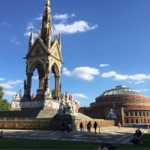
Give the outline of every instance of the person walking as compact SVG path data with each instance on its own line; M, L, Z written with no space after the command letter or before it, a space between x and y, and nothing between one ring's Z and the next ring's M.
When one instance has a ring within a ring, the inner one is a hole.
M120 130L121 125L120 121L119 123L118 121L118 127Z
M81 122L79 126L80 127L80 131L82 134L83 130L83 123Z
M97 131L97 126L98 126L97 122L95 120L94 125L95 134L97 134L96 129Z
M89 134L91 131L91 125L92 127L91 122L90 120L87 125L87 129Z
M0 138L3 138L3 131L1 131L0 134Z

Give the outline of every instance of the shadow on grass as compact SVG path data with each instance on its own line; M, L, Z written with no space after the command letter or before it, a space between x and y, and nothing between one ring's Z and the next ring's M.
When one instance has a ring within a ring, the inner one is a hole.
M20 139L7 139L3 138L5 139L0 139L0 149L51 149L55 150L53 149L63 149L67 150L72 149L81 150L79 149L94 150L98 150L98 147L102 144L100 143L95 143L94 141L89 142L85 142L69 141L63 141L45 140L38 140ZM149 131L145 134L144 134L141 140L142 142L142 144L135 145L130 143L126 144L112 144L115 146L116 150L149 150L150 148L150 131Z

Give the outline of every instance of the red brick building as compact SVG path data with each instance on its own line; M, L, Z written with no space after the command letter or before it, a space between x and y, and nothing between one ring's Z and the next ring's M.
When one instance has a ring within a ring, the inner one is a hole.
M150 124L150 98L147 97L142 94L138 91L134 89L126 87L127 86L116 86L116 87L105 91L99 96L95 99L95 102L91 103L89 108L80 108L80 112L81 112L89 116L94 118L109 119L114 119L122 123L122 125L132 125L136 124L141 125L146 125Z

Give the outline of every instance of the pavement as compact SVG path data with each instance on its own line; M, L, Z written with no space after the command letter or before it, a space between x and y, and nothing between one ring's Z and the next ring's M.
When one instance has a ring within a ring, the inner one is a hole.
M138 128L132 127L123 127L119 128L115 126L110 126L112 127L101 127L100 132L98 131L96 135L92 129L92 132L88 134L87 130L82 133L79 131L65 132L63 135L61 131L40 130L20 130L4 129L0 129L3 130L4 138L13 138L24 139L28 139L47 140L52 140L71 141L77 141L88 142L107 143L112 143L125 144L129 144L129 140L131 139L132 135L135 131ZM141 128L142 133L144 133L148 130L145 128Z

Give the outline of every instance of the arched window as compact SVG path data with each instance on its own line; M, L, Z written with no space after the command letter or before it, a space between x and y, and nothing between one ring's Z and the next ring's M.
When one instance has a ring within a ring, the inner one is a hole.
M131 116L131 114L129 110L128 112L128 116Z
M135 116L137 116L137 112L135 110Z
M126 122L129 123L128 119L127 118Z

